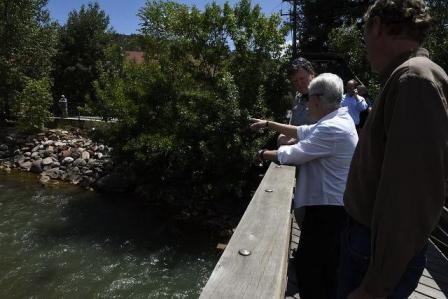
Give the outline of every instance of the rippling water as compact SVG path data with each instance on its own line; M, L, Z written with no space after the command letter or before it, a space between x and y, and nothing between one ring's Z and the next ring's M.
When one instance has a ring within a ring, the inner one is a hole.
M101 199L97 194L69 186L53 188L44 188L35 182L35 177L5 175L0 173L0 298L197 298L206 282L217 260L211 242L199 234L191 233L185 234L174 233L163 214L153 212L150 208L127 201L113 201Z

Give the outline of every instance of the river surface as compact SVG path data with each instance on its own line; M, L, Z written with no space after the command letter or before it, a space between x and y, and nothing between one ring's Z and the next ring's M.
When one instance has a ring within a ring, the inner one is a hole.
M7 175L0 173L0 298L197 298L211 273L218 258L215 253L213 243L202 234L173 232L173 226L167 224L164 215L155 212L150 208L128 200L107 200L94 193L71 186L43 187L36 182L35 176Z

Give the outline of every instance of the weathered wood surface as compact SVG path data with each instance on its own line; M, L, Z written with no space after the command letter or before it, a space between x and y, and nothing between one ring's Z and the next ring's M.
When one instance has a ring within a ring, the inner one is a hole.
M200 298L284 298L290 234L290 214L295 178L295 167L287 166L279 167L272 162L269 168L251 201L237 228L202 292ZM250 256L243 256L238 253L242 249L251 251ZM274 190L267 193L265 190Z
M448 295L448 261L446 257L441 253L439 249L435 247L433 243L430 243L427 254L427 264L422 276L420 280L417 288L410 298L425 298L446 299Z
M294 257L295 252L297 249L300 238L300 234L301 232L299 227L293 216L291 215L292 219L290 247L289 254L290 262L288 263L287 280L287 285L285 295L285 299L300 299L298 292L298 285L297 281L295 265L291 262Z
M409 298L416 299L448 299L448 260L433 243L430 243L427 254L427 265L420 280L417 288ZM288 270L288 274L287 291L285 297L287 299L300 299L298 292L297 282L295 276L295 268L291 265ZM295 221L292 226L291 237L291 253L297 247L300 235L300 230ZM290 258L292 258L292 254L290 254Z

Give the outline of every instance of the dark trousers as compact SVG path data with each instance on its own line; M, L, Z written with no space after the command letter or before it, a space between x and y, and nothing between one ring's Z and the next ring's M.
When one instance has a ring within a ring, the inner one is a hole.
M300 299L317 299L321 298L330 299L337 298L337 283L340 248L341 233L346 226L347 217L343 206L307 206L305 210L305 215L302 223L300 239L295 259Z
M344 231L342 240L339 282L339 299L346 299L350 293L359 287L367 271L369 265L371 248L370 229L358 223L352 219L349 219L347 227ZM398 284L393 291L387 298L392 299L401 299L408 298L415 289L422 274L426 263L426 259L425 255L427 247L426 245L409 263L405 272L402 276Z

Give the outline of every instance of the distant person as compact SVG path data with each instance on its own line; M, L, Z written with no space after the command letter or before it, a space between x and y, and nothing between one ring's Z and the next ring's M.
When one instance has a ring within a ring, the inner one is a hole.
M311 124L312 122L309 117L308 110L308 87L311 81L315 76L315 72L311 62L304 58L301 57L294 60L291 64L288 70L288 75L293 86L296 92L293 103L289 120L289 124L297 126L307 124ZM278 145L293 144L297 142L294 138L287 138L285 135L281 134L278 138Z
M341 107L348 107L348 111L354 122L356 127L359 128L360 118L360 113L368 108L367 103L364 98L357 93L356 84L357 84L356 80L352 79L347 82L346 89L346 93L343 98L341 102Z
M428 51L421 46L430 29L431 20L428 7L423 0L377 0L369 8L364 17L365 24L364 35L368 60L373 72L378 73L382 86L363 131L351 164L344 200L345 207L350 218L342 250L340 276L340 298L358 299L363 298L408 298L416 287L425 267L425 254L429 236L438 223L447 194L446 183L448 176L448 76L442 68L430 60Z
M369 107L361 112L360 113L360 121L358 125L359 128L362 128L364 125L371 110L372 102L368 93L368 89L364 85L360 84L361 85L358 85L356 89L357 89L358 95L364 98L368 106Z
M59 100L59 107L61 112L61 116L64 118L66 118L68 115L68 101L65 95L61 95L61 98Z
M343 197L348 173L352 156L358 140L356 129L346 107L341 108L340 103L343 93L344 85L342 79L336 75L328 73L323 73L312 80L309 86L309 120L317 122L312 125L293 126L259 119L253 119L252 129L257 130L264 128L272 129L287 136L298 140L297 144L281 146L278 150L262 150L257 154L260 160L278 161L282 164L300 165L300 172L296 182L294 204L296 208L305 207L305 216L302 224L301 235L295 259L297 270L300 298L332 299L337 297L337 275L339 259L340 235L346 224L346 215L343 205Z

